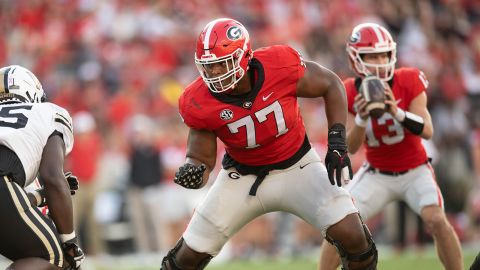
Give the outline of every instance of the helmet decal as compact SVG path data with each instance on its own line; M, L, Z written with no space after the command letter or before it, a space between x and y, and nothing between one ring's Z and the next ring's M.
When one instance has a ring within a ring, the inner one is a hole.
M361 32L359 31L357 31L353 33L352 34L350 37L350 43L356 43L360 41L361 39Z
M242 35L242 30L237 26L231 26L227 31L227 35L228 39L232 40L233 41L238 40Z

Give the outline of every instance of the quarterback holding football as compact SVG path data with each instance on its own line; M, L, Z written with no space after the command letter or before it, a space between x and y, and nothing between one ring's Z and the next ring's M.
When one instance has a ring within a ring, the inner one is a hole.
M428 82L423 72L415 68L395 68L396 58L396 45L390 33L382 26L371 23L363 23L354 28L346 47L351 67L358 77L344 80L347 95L350 123L347 135L348 150L351 154L357 152L363 143L366 149L366 161L346 187L350 192L361 215L365 220L373 216L391 201L400 200L405 201L413 211L420 215L434 239L439 258L445 269L458 270L463 269L463 261L459 240L444 213L442 195L436 183L434 172L421 141L433 137L433 128L431 118L427 108L427 96L425 91L428 86ZM340 261L334 259L336 255L333 245L324 244L321 253L320 270L335 270ZM383 97L369 97L383 90L385 94L383 105L369 108L370 104L381 101ZM370 83L364 84L365 79ZM377 112L372 113L376 108Z

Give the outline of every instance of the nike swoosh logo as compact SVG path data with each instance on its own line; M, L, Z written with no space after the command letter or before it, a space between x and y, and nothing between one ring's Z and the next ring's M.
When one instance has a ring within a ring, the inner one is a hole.
M271 92L269 95L265 96L262 97L263 101L265 101L275 92Z
M312 163L308 163L306 164L298 166L301 168L299 169L302 169Z
M395 101L397 105L402 101L402 99L398 99Z

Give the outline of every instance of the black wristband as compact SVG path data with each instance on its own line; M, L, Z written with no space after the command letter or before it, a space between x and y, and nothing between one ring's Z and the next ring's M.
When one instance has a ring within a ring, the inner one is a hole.
M418 135L422 134L424 127L424 119L419 116L414 114L407 111L405 113L405 117L404 121L401 122L402 125L412 133L416 135Z
M346 140L346 129L344 125L340 123L334 123L330 128L328 132L328 148L331 150L337 150L344 151L344 153L347 149Z

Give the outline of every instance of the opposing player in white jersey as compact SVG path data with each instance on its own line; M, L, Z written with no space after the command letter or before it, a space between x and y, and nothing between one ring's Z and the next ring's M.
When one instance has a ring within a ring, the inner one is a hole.
M0 68L0 215L0 254L14 262L6 269L64 269L78 269L84 258L84 254L78 245L73 226L73 214L70 190L63 172L64 158L73 148L73 131L69 113L64 109L54 104L45 102L45 95L40 83L33 73L23 67L14 65ZM24 188L32 183L37 176L44 187L33 192L30 200ZM51 220L43 215L32 202L38 205L48 204Z

